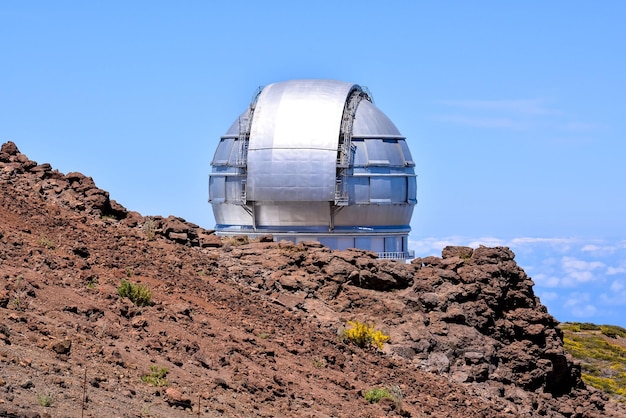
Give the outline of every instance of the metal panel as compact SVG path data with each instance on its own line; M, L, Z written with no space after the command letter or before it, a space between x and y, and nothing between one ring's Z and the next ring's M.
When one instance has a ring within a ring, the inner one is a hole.
M216 222L216 229L220 230L228 226L236 226L237 228L246 227L252 227L252 218L250 214L244 210L243 206L230 204L213 204L212 207Z
M361 226L366 227L385 226L394 227L400 230L405 230L408 232L414 205L398 204L386 204L382 205L370 204L365 205L352 205L345 207L340 211L335 214L334 223L335 227L348 226Z
M359 204L368 204L370 200L370 186L369 177L350 177L348 180L348 184L349 202Z
M222 136L222 138L227 137L239 137L240 127L243 122L242 121L247 119L248 118L250 113L250 109L248 108L235 120L228 130L225 135Z
M333 201L335 192L336 164L340 125L346 98L353 84L329 80L298 80L288 82L276 83L265 87L258 98L252 123L248 151L248 199L254 201Z
M211 164L214 166L221 165L226 165L228 164L234 140L233 138L222 138L216 150L213 160Z
M352 237L347 237L343 236L337 238L337 245L336 249L343 250L345 250L349 248L354 248L355 246L354 238Z
M370 202L375 203L391 203L391 177L370 177Z
M390 177L391 185L391 203L400 203L404 204L408 203L407 198L407 177Z
M289 226L309 227L322 226L324 230L328 230L331 222L330 215L330 207L328 202L280 202L277 204L259 204L255 206L255 211L257 226L262 227L285 227Z
M221 176L211 176L209 180L209 202L218 203L224 202L226 198L225 183L225 177Z
M401 147L405 162L406 167L407 166L414 166L415 164L412 158L412 156L407 144L405 140L400 140L399 143L400 147Z
M404 138L390 119L371 102L364 100L359 103L355 117L353 128L353 137L391 137Z
M354 147L353 160L353 166L358 167L363 167L367 166L368 162L368 155L366 145L364 140L355 140L353 139L351 143Z

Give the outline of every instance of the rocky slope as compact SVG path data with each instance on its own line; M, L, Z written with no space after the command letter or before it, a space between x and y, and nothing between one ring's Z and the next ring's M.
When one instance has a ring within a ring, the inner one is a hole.
M10 142L2 145L0 156L0 416L29 417L295 417L367 417L390 416L423 417L575 417L626 416L622 407L582 382L579 368L565 352L557 323L533 294L532 284L508 248L447 247L440 257L419 258L408 264L379 260L371 253L353 250L331 251L317 244L273 243L269 237L251 243L244 239L222 239L177 217L147 217L128 211L81 173L61 174L49 165L32 162ZM391 338L381 351L373 347L361 348L339 337L350 320L372 323ZM122 279L151 289L153 305L139 308L116 293ZM371 388L387 387L396 397L371 404L362 397ZM142 377L166 369L167 387L142 382Z

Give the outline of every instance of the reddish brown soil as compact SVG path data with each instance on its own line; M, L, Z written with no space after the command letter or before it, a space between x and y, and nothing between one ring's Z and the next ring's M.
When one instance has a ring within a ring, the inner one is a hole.
M410 265L376 260L372 254L360 251L332 252L314 243L297 245L269 241L225 240L179 218L146 217L127 211L81 173L64 174L29 160L10 142L0 151L0 417L365 417L402 416L411 417L624 416L624 411L600 393L584 387L577 367L563 351L556 323L532 293L532 282L514 262L512 253L506 248L448 248L440 258L419 259ZM392 338L383 350L360 348L339 338L343 327L351 319L373 322ZM139 308L116 293L122 279L149 287L154 304ZM369 404L362 395L370 388L389 386L402 393L402 399ZM152 366L167 369L168 386L157 387L142 381Z

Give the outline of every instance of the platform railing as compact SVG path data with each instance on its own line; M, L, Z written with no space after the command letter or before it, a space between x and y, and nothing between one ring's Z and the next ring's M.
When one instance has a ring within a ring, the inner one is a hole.
M408 253L404 252L378 252L378 258L381 259L404 260L407 259Z

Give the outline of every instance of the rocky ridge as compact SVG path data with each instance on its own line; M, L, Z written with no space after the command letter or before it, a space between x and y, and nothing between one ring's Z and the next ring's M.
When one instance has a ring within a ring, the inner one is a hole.
M271 237L251 242L244 238L223 239L178 217L144 216L126 209L82 173L63 174L20 153L10 141L0 151L0 415L24 417L91 416L96 417L259 416L405 416L562 417L625 416L624 408L582 382L579 368L565 352L557 323L533 293L533 282L517 264L509 248L446 247L439 257L428 257L405 264L377 259L374 254L359 250L331 251L316 243L272 242ZM383 351L359 348L338 337L348 320L374 323L391 337ZM122 278L151 288L155 304L140 309L116 293ZM362 397L365 390L384 385L403 393L401 401L370 404ZM140 381L154 367L167 369L168 387L155 387Z

